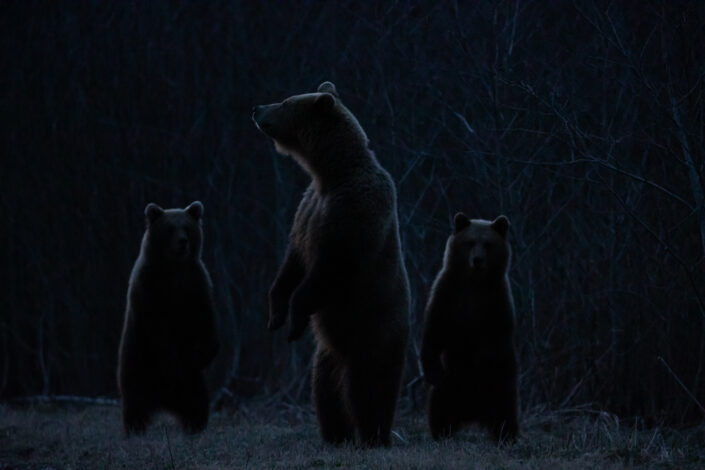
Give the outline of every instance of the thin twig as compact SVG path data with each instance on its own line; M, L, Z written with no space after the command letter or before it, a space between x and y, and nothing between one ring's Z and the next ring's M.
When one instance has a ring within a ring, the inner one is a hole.
M670 374L674 377L677 382L698 407L705 416L705 408L690 391L683 383L666 362L662 356L658 356L658 360L666 367Z
M407 445L409 444L409 441L403 437L400 433L392 429L391 434L398 439L403 443Z
M682 204L691 211L694 209L691 204L672 191L656 183L641 176L619 168L612 164L602 160L592 157L582 158L569 161L559 161L555 162L545 161L530 161L515 159L510 159L509 161L526 165L549 166L566 166L587 163L593 163L616 172L652 187L664 193Z
M168 432L166 425L164 425L163 428L166 436L169 453L171 464L171 469L175 470L175 466L169 437Z
M688 265L671 247L670 245L663 240L649 225L636 215L629 205L619 197L619 196L609 185L605 184L606 189L611 192L614 197L633 219L637 221L673 258L683 269L691 285L696 300L700 309L702 315L705 315L705 301L701 298L697 283L692 274L693 268Z

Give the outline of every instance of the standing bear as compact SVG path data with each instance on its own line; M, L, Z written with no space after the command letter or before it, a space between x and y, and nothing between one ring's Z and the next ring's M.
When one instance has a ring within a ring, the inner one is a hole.
M355 117L342 103L333 84L325 81L315 93L292 96L279 103L254 107L253 116L256 126L271 139L279 153L292 156L312 178L296 212L285 257L269 293L270 306L269 329L276 330L289 320L288 341L302 337L310 317L316 342L312 387L313 400L323 441L340 444L358 437L363 446L388 445L404 363L408 331L409 285L400 244L395 186L388 172L383 169L368 146L368 138Z
M506 238L510 223L504 215L492 221L471 219L459 212L454 219L454 231L447 241L442 269L435 280L426 309L421 358L425 377L432 385L429 402L429 424L433 439L453 435L463 424L476 422L488 427L497 441L514 440L518 433L517 359L513 342L514 306L507 273L510 259L510 248Z
M152 202L145 207L146 230L142 240L141 249L130 276L124 325L119 351L118 384L122 400L123 422L127 433L143 434L152 415L159 410L171 412L178 417L185 431L193 433L203 430L207 426L209 401L203 371L210 364L219 347L215 329L214 306L211 280L201 258L202 229L201 225L202 205L198 200L184 209L163 209Z

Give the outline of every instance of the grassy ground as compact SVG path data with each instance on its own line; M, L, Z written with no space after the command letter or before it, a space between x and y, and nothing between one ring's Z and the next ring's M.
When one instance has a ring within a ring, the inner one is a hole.
M36 405L28 408L0 407L0 469L200 469L241 468L245 469L386 468L392 469L555 468L583 469L590 468L705 468L705 425L684 431L661 428L638 430L608 415L565 411L551 414L535 413L524 418L522 438L513 445L497 449L480 429L470 429L445 442L435 443L430 438L421 414L397 418L392 448L364 450L349 446L338 448L324 445L318 436L314 418L308 409L271 410L257 405L243 406L235 413L214 413L207 431L197 436L184 436L170 417L158 417L144 437L125 438L121 429L119 408L93 406L83 408L47 405Z

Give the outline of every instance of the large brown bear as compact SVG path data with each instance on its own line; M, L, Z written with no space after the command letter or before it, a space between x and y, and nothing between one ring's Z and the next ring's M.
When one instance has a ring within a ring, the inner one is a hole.
M409 285L400 245L395 186L390 176L380 165L368 145L367 136L352 113L341 102L333 84L325 82L313 93L293 96L280 103L254 107L253 118L258 128L273 140L279 152L293 157L313 179L296 212L285 257L270 291L269 329L278 329L289 318L288 341L299 339L311 318L317 346L312 381L312 393L322 437L326 442L337 443L354 439L356 433L364 446L389 445L391 428L402 374L408 331Z
M163 209L152 203L145 207L146 227L139 255L130 276L124 325L119 351L118 382L122 400L124 426L127 433L143 433L152 415L159 410L171 412L178 417L185 431L193 433L203 430L207 426L209 402L203 372L215 356L219 346L214 325L214 308L211 279L201 259L202 230L201 226L202 204L197 200L184 209Z
M470 219L461 212L454 217L454 231L447 241L443 267L435 280L425 314L426 319L421 354L422 365L426 379L433 384L429 401L429 426L434 439L454 434L465 423L476 422L488 427L497 441L514 440L518 433L517 359L513 342L514 310L512 295L507 275L510 257L510 248L506 238L510 222L503 215L492 221Z

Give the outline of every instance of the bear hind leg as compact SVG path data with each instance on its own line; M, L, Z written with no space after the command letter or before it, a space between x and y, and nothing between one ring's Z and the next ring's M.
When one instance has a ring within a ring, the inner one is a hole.
M321 436L324 441L333 444L339 444L354 439L354 430L341 392L343 371L342 366L330 353L320 350L316 351L315 365L312 377L312 398L316 411Z
M146 403L141 401L136 402L132 402L123 398L123 406L122 413L124 429L127 436L144 434L153 414L154 409Z
M442 383L432 388L429 399L428 412L428 421L432 437L435 440L451 437L459 431L464 421L461 416L460 403L458 403L457 390L453 390L453 386L446 383Z
M499 389L491 396L486 397L487 408L492 410L485 422L496 442L500 444L507 442L514 442L518 436L518 395L515 381L510 381L508 386L503 389Z
M518 423L516 407L515 403L512 401L499 410L498 414L491 419L486 423L493 437L498 444L501 444L515 441L518 436Z
M207 390L203 376L200 372L195 376L191 377L191 379L180 385L176 395L170 399L167 409L176 415L183 429L186 433L193 434L199 433L205 429L208 423L209 407L209 402Z
M398 397L403 362L403 358L399 361L392 361L377 365L374 360L362 361L351 368L347 383L347 394L351 407L353 417L359 436L362 445L366 447L389 446L390 442L391 429Z

